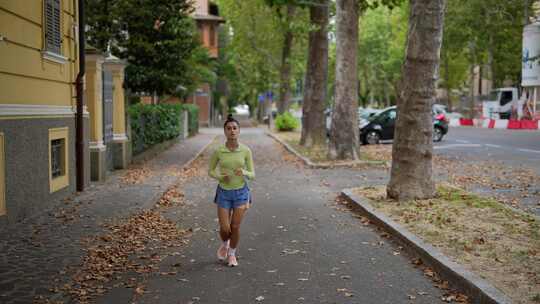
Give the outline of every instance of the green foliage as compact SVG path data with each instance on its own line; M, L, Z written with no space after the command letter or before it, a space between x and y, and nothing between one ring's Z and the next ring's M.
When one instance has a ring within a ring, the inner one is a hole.
M191 104L183 104L183 109L187 111L188 113L188 132L190 136L192 136L198 133L199 123L198 119L199 115L199 108L197 105Z
M94 1L86 0L88 27L87 34L89 43L104 51L110 46L113 54L128 61L126 69L126 86L134 92L141 93L157 93L157 95L169 94L174 95L189 94L189 89L195 88L197 81L207 81L209 72L201 67L207 66L210 61L204 58L197 35L197 30L192 19L189 15L192 10L192 3L188 0L110 0Z
M460 61L465 57L470 65L491 65L492 72L491 76L495 87L503 85L504 80L510 80L517 84L520 78L521 64L522 33L526 0L509 0L505 1L495 0L449 0L445 20L445 31L443 42L442 56L447 56L451 66L456 61ZM458 69L457 73L462 75L462 71Z
M408 4L404 2L401 6L390 9L385 6L379 6L376 8L367 10L361 18L360 23L359 43L358 52L358 66L360 86L359 91L359 100L362 106L367 106L367 102L372 96L379 104L379 106L388 106L396 101L398 83L401 76L401 66L404 59L406 37L408 18Z
M293 80L302 79L305 70L306 56L307 34L309 30L309 24L307 11L297 8L296 15L292 23L279 16L286 16L285 7L272 7L264 0L217 0L222 15L227 21L220 39L227 40L226 47L220 50L220 66L218 70L218 76L228 81L230 89L229 102L240 104L248 104L253 114L257 105L257 92L264 92L274 89L273 84L279 83L279 69L281 65L281 58L284 41L284 34L287 29L291 29L294 33L294 45L289 60L291 67L291 73Z
M174 138L181 134L183 124L182 121L182 105L175 104L175 105L164 104L156 105L149 105L140 103L131 106L127 109L130 116L131 128L131 133L133 145L133 152L136 154L141 152L154 145Z
M88 29L86 32L86 40L90 45L103 51L107 50L109 43L120 29L119 23L113 21L117 18L115 13L118 0L102 0L98 1L92 0L85 0L84 3L85 7L86 25Z
M275 121L275 125L279 132L280 131L292 131L299 127L299 121L288 112L286 112L282 114L277 116Z
M147 1L119 0L118 4L119 20L129 35L120 35L119 44L123 49L120 53L122 58L127 58L129 64L126 68L126 85L136 92L155 92L159 95L175 93L179 84L189 84L193 80L186 76L189 69L188 62L198 44L196 30L193 21L187 14L192 10L189 2L185 0L159 0Z
M179 90L177 89L172 95L185 99L194 92L201 83L206 83L211 84L215 83L217 79L216 71L216 63L209 55L207 48L199 44L192 52L190 58L187 59L186 64L188 68L185 72L185 78L189 80L182 83L183 89Z

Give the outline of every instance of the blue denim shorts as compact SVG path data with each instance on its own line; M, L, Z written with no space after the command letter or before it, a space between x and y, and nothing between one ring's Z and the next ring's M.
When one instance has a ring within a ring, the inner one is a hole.
M214 201L219 207L226 209L230 209L237 208L243 205L247 202L251 203L251 195L247 183L246 183L243 188L238 189L228 190L222 189L218 184Z

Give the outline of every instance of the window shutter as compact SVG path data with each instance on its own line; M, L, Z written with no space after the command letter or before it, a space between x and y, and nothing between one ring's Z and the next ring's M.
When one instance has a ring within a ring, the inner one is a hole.
M61 17L60 0L45 0L45 32L46 50L57 54L61 54L61 45L62 41L61 32Z

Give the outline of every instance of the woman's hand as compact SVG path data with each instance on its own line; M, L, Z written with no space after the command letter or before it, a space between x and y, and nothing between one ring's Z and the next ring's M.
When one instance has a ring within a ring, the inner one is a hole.
M228 174L226 174L226 173L222 175L222 179L224 183L228 183L230 182L230 178Z
M243 176L243 170L240 168L236 168L234 172L236 176Z

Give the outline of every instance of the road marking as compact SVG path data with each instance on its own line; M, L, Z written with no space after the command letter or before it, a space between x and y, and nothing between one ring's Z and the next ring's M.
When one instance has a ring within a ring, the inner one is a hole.
M536 150L526 149L518 149L518 151L525 152L540 153L540 151Z
M460 143L469 144L470 142L471 141L463 140L455 140L455 141Z
M478 144L451 144L447 145L441 146L436 146L433 148L437 150L440 149L459 148L467 147L474 148L482 147L482 145Z
M485 144L485 146L495 148L503 148L503 147L499 145L489 144Z

